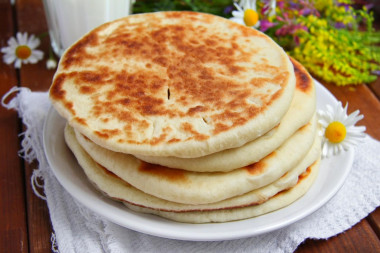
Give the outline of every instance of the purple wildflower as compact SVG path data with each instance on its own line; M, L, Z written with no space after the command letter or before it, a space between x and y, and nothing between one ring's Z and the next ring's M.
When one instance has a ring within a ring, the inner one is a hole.
M278 24L276 23L274 23L264 19L265 20L261 20L260 23L260 30L263 32L267 31L270 28Z
M340 29L347 27L346 26L344 23L340 22L336 22L335 24L335 28Z
M224 12L223 10L224 14L229 14L233 11L235 7L232 5L228 5L230 6L225 7Z
M294 35L296 31L301 30L308 31L308 28L305 26L298 24L285 24L275 32L275 35L278 36L285 36L289 34Z

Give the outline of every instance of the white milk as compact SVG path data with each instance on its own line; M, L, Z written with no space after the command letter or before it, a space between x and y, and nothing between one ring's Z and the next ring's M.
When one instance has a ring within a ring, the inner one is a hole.
M132 4L133 0L43 0L46 15L49 28L49 33L53 49L56 54L61 55L64 51L66 49L83 35L94 28L106 22L129 15L131 12Z

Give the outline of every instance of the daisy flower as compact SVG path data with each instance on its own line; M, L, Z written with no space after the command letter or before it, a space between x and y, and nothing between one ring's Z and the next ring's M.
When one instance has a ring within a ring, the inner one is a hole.
M43 58L43 52L36 49L40 44L40 40L32 34L29 38L27 33L23 33L17 32L16 37L11 37L8 41L8 47L1 48L1 52L4 53L3 59L6 64L10 64L14 62L15 68L20 68L22 64L32 63L33 64L37 62Z
M265 14L269 17L277 15L276 14L276 0L268 0L264 2L266 3L265 4L263 10L264 10L264 14Z
M55 59L51 58L49 58L46 62L46 68L49 69L55 69L57 67L57 63Z
M238 10L232 11L232 13L233 17L229 19L237 23L248 26L248 27L252 27L256 28L260 26L259 16L257 12L256 5L256 0L250 0L252 1L247 0L244 0L240 1L240 4L234 3L234 4L237 9Z
M46 62L46 68L49 69L56 69L57 65L57 62L55 58L53 53L52 48L50 48L49 53L49 57L47 61Z
M365 136L364 131L367 129L363 126L355 126L355 124L365 116L359 114L359 109L347 116L347 110L348 104L343 108L340 102L334 108L328 104L326 111L318 110L319 122L323 128L322 157L328 157L332 155L336 155L342 151L349 149L360 142Z

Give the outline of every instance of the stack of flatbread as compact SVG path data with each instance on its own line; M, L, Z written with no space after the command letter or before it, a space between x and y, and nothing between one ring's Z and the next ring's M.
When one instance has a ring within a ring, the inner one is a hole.
M268 37L260 32L213 15L190 12L159 12L146 14L137 14L105 24L90 32L69 48L61 59L50 90L50 97L55 108L68 122L65 131L65 140L90 181L99 191L138 212L151 213L177 221L193 223L223 222L254 217L289 205L307 192L317 175L320 156L320 138L317 133L317 122L315 114L316 98L313 81L305 69L294 60L289 58L283 50Z

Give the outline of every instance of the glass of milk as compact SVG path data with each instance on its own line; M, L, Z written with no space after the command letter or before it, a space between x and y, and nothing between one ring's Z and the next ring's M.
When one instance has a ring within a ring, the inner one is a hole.
M66 49L86 33L98 26L106 22L114 20L131 14L133 0L43 0L44 7L47 20L52 47L55 53L60 57Z

